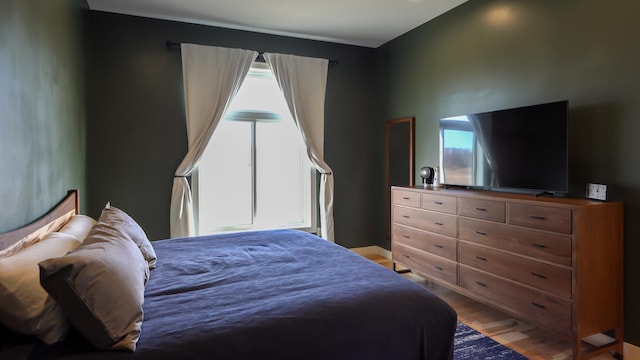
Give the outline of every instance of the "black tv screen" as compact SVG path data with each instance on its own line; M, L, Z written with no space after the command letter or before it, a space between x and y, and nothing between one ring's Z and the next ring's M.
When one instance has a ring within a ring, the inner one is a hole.
M522 190L536 192L566 193L568 189L568 101L555 102L522 107L443 118L440 122L440 179L443 184L474 188Z

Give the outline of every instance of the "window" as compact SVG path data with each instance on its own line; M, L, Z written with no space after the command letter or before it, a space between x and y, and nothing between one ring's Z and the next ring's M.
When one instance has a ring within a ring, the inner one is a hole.
M308 160L306 149L289 111L284 98L271 71L266 64L255 63L223 118L218 125L200 162L194 178L194 201L197 214L197 226L200 234L208 234L226 231L281 228L293 228L314 231L317 214L315 169Z

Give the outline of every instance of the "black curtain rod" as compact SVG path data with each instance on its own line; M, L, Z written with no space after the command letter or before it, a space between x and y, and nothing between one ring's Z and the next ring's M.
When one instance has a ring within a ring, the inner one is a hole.
M175 50L179 51L181 48L181 43L177 42L170 41L166 41L166 47L171 50ZM264 53L260 52L256 61L261 62L266 62L263 56ZM333 60L329 59L329 65L333 66L339 64L338 60Z

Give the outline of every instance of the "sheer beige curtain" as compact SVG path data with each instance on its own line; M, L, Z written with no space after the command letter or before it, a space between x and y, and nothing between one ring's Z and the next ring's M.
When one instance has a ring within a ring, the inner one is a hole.
M172 238L196 235L195 225L193 213L192 192L187 179L195 169L217 125L224 114L228 106L240 87L258 53L253 51L206 46L191 44L181 44L181 51L185 99L187 134L188 138L188 152L176 170L173 183L170 214L170 232Z
M324 162L323 155L324 133L324 113L328 60L280 54L264 54L264 58L272 70L285 98L294 120L307 148L307 152L311 162L321 174L319 198L321 229L321 236L330 241L335 241L334 236L333 203L334 183L332 169Z

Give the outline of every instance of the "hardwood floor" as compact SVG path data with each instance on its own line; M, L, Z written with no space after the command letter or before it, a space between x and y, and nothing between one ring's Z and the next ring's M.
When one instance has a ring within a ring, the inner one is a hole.
M532 360L559 360L572 359L571 343L567 340L559 338L536 327L516 319L508 315L425 279L412 273L404 273L403 275L411 280L424 286L441 297L455 309L458 314L458 320L502 344L513 349ZM391 260L379 255L364 255L369 259L391 270L392 266ZM612 355L606 354L593 358L598 360L613 359Z

